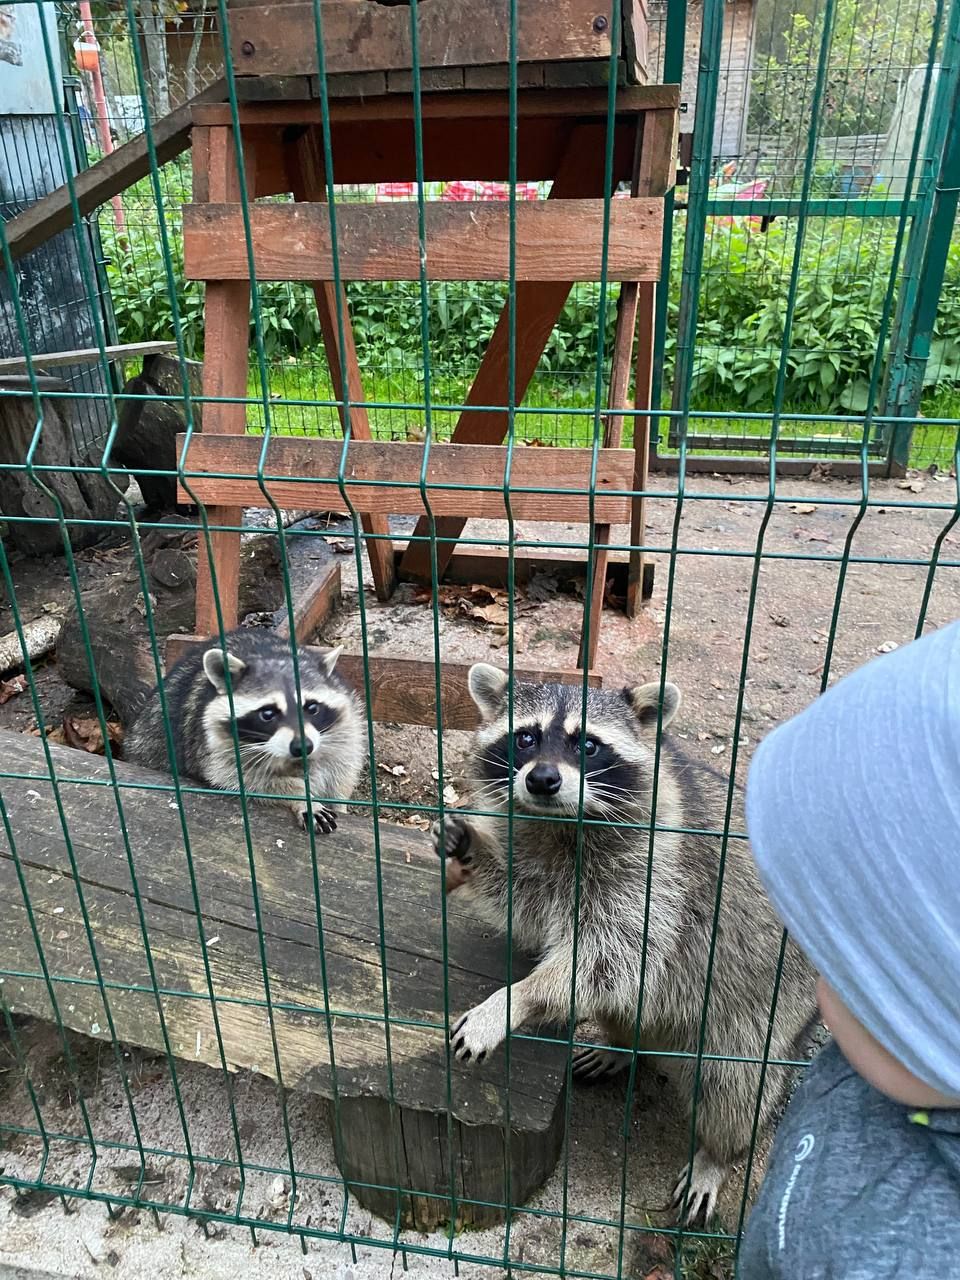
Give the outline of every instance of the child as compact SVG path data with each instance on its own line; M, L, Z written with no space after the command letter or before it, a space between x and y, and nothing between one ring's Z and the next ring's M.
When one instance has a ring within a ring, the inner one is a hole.
M774 907L821 975L818 988L822 1016L834 1037L808 1069L780 1124L759 1196L746 1229L737 1265L740 1280L941 1280L960 1275L960 623L954 623L859 669L762 742L749 771L746 820L754 857Z

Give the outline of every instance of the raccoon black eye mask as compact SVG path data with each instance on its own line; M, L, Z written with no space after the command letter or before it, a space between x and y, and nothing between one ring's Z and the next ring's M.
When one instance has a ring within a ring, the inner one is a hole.
M238 750L245 791L265 793L291 808L303 825L308 821L304 777L306 767L314 828L322 833L336 829L336 807L352 795L367 755L363 713L354 692L335 674L339 649L321 655L301 647L297 652L302 714L297 715L297 688L289 642L266 629L240 629L188 653L167 675L162 685L175 742L177 770L212 788L238 791L237 758ZM152 768L168 769L162 709L158 691L154 689L125 739L125 758Z
M516 685L510 692L506 673L481 663L470 669L468 685L482 718L467 765L471 815L451 812L434 829L435 850L444 858L447 890L463 892L481 920L506 932L509 902L513 941L540 958L530 975L510 987L510 1025L505 987L452 1022L451 1045L459 1062L480 1063L526 1023L546 1020L566 1028L571 1017L600 1023L608 1047L577 1050L572 1068L578 1080L599 1080L629 1066L639 1008L644 1046L673 1055L658 1061L689 1100L693 1094L718 881L720 840L709 833L723 828L727 781L680 754L665 735L661 743L653 849L650 826L658 725L667 729L680 707L680 691L670 683L587 691L585 725L582 686ZM751 1147L760 1069L748 1064L762 1059L782 934L741 840L727 844L721 911L717 927L704 1058L699 1069L696 1153L677 1181L674 1201L687 1221L710 1216L732 1163ZM787 943L769 1059L799 1059L816 1017L813 975L797 948ZM768 1064L760 1114L761 1125L775 1115L789 1084L788 1069ZM574 972L574 901L579 904ZM581 791L586 822L575 823Z

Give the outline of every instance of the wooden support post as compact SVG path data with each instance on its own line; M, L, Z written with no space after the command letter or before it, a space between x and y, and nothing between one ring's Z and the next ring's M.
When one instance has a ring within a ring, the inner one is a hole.
M352 438L356 440L372 439L353 333L345 290L340 286L339 303L342 309L344 346L341 354L339 328L337 320L338 288L333 281L316 281L313 287L335 398L350 401L349 424ZM362 531L372 536L366 543L377 597L381 600L390 599L396 584L396 572L392 544L389 538L389 516L361 514ZM294 198L299 201L325 202L327 193L323 162L315 128L310 128L297 143L293 163ZM347 416L342 403L338 411L343 429L347 428ZM346 370L346 385L342 376Z
M635 388L635 408L652 409L651 397L654 345L656 287L668 287L665 282L659 286L651 283L639 284L638 331ZM642 604L645 561L641 547L645 534L645 498L639 497L634 499L631 518L630 541L631 546L625 609L628 617L635 617ZM638 492L644 491L648 484L651 447L651 418L646 415L634 418L634 446L635 464L633 488Z
M516 282L516 323L515 386L517 403L521 403L574 282ZM573 132L550 191L551 199L568 199L589 196L603 191L604 127L580 125ZM505 307L496 326L466 401L468 406L505 404L509 363L509 316ZM508 413L487 412L467 407L461 415L451 438L455 442L499 445L506 436ZM439 541L436 550L438 576L442 577L466 522L457 516L436 519L436 535ZM414 577L430 577L430 547L428 541L411 541L401 561L401 571ZM428 539L431 525L425 516L416 525L415 538Z
M203 370L203 396L246 397L247 389L250 294L250 281L209 282L205 302L205 354ZM203 535L198 546L195 630L200 634L210 636L218 631L217 597L225 630L235 628L238 622L240 532L222 530L210 532L213 568L212 572ZM240 201L241 195L233 132L227 127L194 129L193 160L194 200L220 203ZM246 430L246 405L242 402L204 404L204 431L209 434L238 434ZM212 506L205 508L210 524L240 527L243 509L235 506ZM251 146L243 156L249 192L254 191L256 157Z

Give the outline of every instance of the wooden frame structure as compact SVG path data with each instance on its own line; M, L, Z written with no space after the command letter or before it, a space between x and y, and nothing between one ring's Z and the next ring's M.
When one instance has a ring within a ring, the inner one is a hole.
M255 279L311 282L336 398L349 400L350 444L341 491L342 444L324 439L274 438L258 478L261 441L246 434L250 273L231 109L224 105L198 105L193 112L194 203L184 210L185 274L207 282L204 396L229 399L205 404L204 433L193 437L182 460L189 491L206 506L211 525L240 526L243 506L263 504L264 493L286 506L340 505L342 492L361 516L377 596L389 599L398 576L430 580L430 555L420 482L423 445L373 442L346 301L343 296L344 349L341 354L319 100L243 102L238 108ZM620 448L631 374L635 365L638 407L649 407L654 301L662 237L662 197L675 177L678 90L670 85L619 89L613 123L613 183L630 185L629 197L610 204L607 279L621 282L609 401L596 481L594 574L589 647L579 662L593 668L599 634L611 523L630 523L635 545L642 540L643 502L628 495L646 482L649 419L638 418L633 451ZM518 92L517 167L521 181L551 181L550 197L517 207L515 396L521 402L571 289L578 280L600 279L608 89L533 89ZM438 573L448 568L467 518L503 519L507 413L480 407L506 403L509 321L504 311L491 337L449 444L433 444L427 469L428 497L436 529ZM505 93L434 92L421 99L424 180L508 179L510 121ZM343 185L412 180L416 176L412 97L390 94L330 100L328 114L336 183ZM507 280L510 208L503 202L427 206L427 273L431 280ZM336 225L340 280L419 279L420 263L416 205L339 204ZM551 448L513 453L510 492L514 517L587 522L591 449ZM221 612L226 628L237 624L239 533L222 529L211 534ZM218 619L209 565L199 557L195 638L215 633ZM394 555L388 516L405 513L422 517L403 555ZM640 607L643 557L633 552L628 574L627 612ZM303 641L319 619L308 603L297 611L304 620ZM293 192L293 203L257 203L258 198ZM502 573L502 558L490 556L488 581ZM313 590L320 602L330 594L323 580Z

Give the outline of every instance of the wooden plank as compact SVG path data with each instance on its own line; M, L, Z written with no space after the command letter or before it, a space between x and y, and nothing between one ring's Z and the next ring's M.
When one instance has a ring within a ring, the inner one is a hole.
M623 51L628 77L631 83L644 84L651 74L656 74L656 68L649 66L648 24L645 0L624 0L621 11L623 28Z
M249 803L250 852L237 797L185 793L183 806L201 915L195 908L178 807L169 791L143 789L171 779L118 762L119 791L113 790L104 759L57 746L50 747L77 873L75 877L40 741L2 732L0 762L4 777L4 804L13 839L0 835L0 973L22 975L4 988L11 1013L53 1017L13 859L16 848L62 1022L70 1030L109 1042L107 999L120 1042L163 1052L163 1033L124 843L117 836L117 800L121 800L166 1030L176 1055L221 1070L212 1012L215 1000L227 1067L283 1080L284 1087L334 1097L327 1022L336 1058L336 1095L350 1110L338 1156L354 1180L377 1181L449 1196L451 1160L456 1157L458 1195L504 1202L506 1074L503 1053L468 1068L452 1063L453 1153L447 1146L444 980L449 982L450 1011L459 1014L502 985L506 959L503 939L486 936L454 895L447 902L449 960L444 973L441 927L441 868L423 833L380 820L380 877L370 817L343 816L338 831L315 842L323 911L312 894L311 847L289 812ZM510 1083L514 1192L518 1204L541 1184L562 1124L564 1049L517 1039L513 1045ZM436 1128L431 1160L414 1167L387 1124L371 1137L371 1120L382 1121L378 1101L389 1098L383 983L388 982L395 1120L415 1128L419 1110ZM95 984L77 885L82 887L99 963L113 985L105 993ZM402 1199L401 1221L417 1220L424 1230L450 1214L442 1199L418 1211ZM480 1138L482 1160L459 1163L460 1146ZM256 868L264 959L254 915L251 860ZM279 1069L275 1062L264 990L269 978ZM322 986L317 920L321 919L327 987ZM205 979L202 938L206 938L213 992ZM475 1225L504 1216L481 1209ZM374 1156L388 1177L369 1177ZM382 891L383 931L378 920L378 890ZM518 977L530 967L518 956Z
M282 508L300 510L337 508L343 504L338 476L345 445L335 440L275 436L268 443L261 484L257 476L263 438L252 435L212 435L206 430L186 443L186 434L178 436L186 481L197 500L205 505L239 507L264 504L264 492ZM590 518L588 493L593 453L591 448L520 449L513 452L511 467L511 508L515 518L583 522ZM439 444L430 450L426 481L428 501L436 515L505 519L503 481L509 452L505 447ZM343 481L347 499L358 509L377 513L420 514L424 509L421 487L423 445L403 442L350 441ZM606 523L627 523L630 517L633 458L632 450L599 450L596 477L595 518Z
M205 291L205 348L203 370L203 394L212 397L246 397L250 315L250 282L212 282ZM203 536L198 546L195 626L198 632L213 634L221 625L228 630L238 625L240 554L240 533L227 528L210 532L210 557ZM199 180L211 199L218 202L239 200L240 183L232 129L205 130L194 159L208 166ZM212 436L246 430L246 406L243 402L228 403L213 401L204 404L204 430ZM224 505L213 499L207 513L211 524L238 527L243 524L240 505ZM244 167L251 190L256 178L255 152L251 144L246 148Z
M371 718L378 723L414 724L436 729L437 724L435 664L414 659L369 655L367 659L371 693ZM442 663L440 672L442 724L445 730L473 731L481 724L476 708L469 694L467 678L471 663ZM583 670L551 670L514 667L515 682L533 684L582 684ZM365 697L364 662L362 655L342 654L336 669L357 691L361 697ZM165 657L167 668L192 647L208 642L201 636L172 635L167 638ZM602 676L591 672L587 679L591 687L602 688Z
M320 627L337 607L341 597L341 571L339 563L331 561L325 565L306 591L295 600L293 611L295 636L298 644L304 644L315 636ZM284 608L276 630L281 636L290 637L289 616Z
M635 384L635 407L649 409L652 405L652 381L654 353L656 286L652 284L641 284L639 297L637 350ZM628 617L636 616L644 598L651 596L652 590L647 588L645 555L640 549L645 537L645 497L634 499L631 521L630 543L632 547L627 581L626 612ZM651 450L651 420L649 416L634 417L634 491L642 494L648 487Z
M450 583L481 584L505 587L508 581L508 551L506 547L460 547L450 559L445 575L445 581ZM513 558L514 582L523 587L536 575L552 575L562 582L573 581L582 582L586 573L586 557L573 551L562 550L515 548ZM610 562L626 569L628 552L611 552ZM421 578L403 576L405 580L428 583L432 580L428 574ZM399 538L397 555L401 555Z
M323 12L324 64L328 73L411 69L412 41L409 6L358 5L355 0L326 0ZM315 74L318 64L312 4L289 4L240 7L229 12L229 32L233 63L237 76ZM418 46L420 67L484 65L509 61L509 0L490 0L478 16L476 0L443 0L442 4L426 3L418 12ZM520 62L554 61L610 57L611 14L609 0L525 0L518 10L516 59Z
M354 440L368 440L372 438L367 411L363 402L365 398L346 292L333 281L313 281L313 290L334 393L338 401L350 401L349 416L343 404L337 406L343 432L349 429ZM376 592L379 599L388 600L397 584L392 545L389 539L389 517L385 515L374 516L364 510L360 518L364 531L375 536L366 543ZM293 190L296 201L321 201L327 197L321 142L315 131L308 131L297 141ZM338 305L342 317L343 345L341 349Z
M516 280L544 282L600 280L602 274L605 208L601 199L551 200L518 202L515 211ZM509 280L510 210L505 202L476 202L468 205L429 202L425 207L427 276L432 279L454 281ZM336 211L336 243L341 280L419 280L422 265L418 226L419 209L414 201L391 204L341 204ZM248 210L256 274L259 280L328 281L334 278L334 257L329 208L319 203L256 204ZM250 276L241 206L190 204L184 207L184 270L188 279L245 280ZM610 281L656 279L660 269L663 201L638 199L610 203L606 269Z
M474 406L506 405L511 347L510 315L506 307L500 316L466 399L467 408L461 413L451 438L456 442L496 445L504 439L508 428L508 413L490 413ZM516 401L521 404L574 282L570 281L518 283L515 291L516 309L514 360ZM580 125L570 135L551 186L550 200L565 200L594 195L604 187L604 150L597 126ZM437 573L442 576L465 524L463 517L453 516L436 523L437 538L451 540L438 542L436 549ZM431 572L431 550L427 541L412 541L400 563L405 573L425 577ZM429 533L429 522L422 516L415 529L416 536L424 540ZM633 164L633 139L631 130L629 164Z
M150 158L145 134L141 134L75 176L73 186L81 216L85 216L150 172ZM40 199L23 212L5 223L5 233L14 262L74 223L69 186L65 183ZM221 102L226 94L226 82L219 80L174 111L151 124L157 164L162 165L182 152L189 146L193 109L204 103Z
M31 354L34 367L45 369L50 368L98 363L101 359L112 360L131 360L141 356L170 352L177 349L176 341L149 341L145 342L106 346L102 348L88 348L69 351ZM0 358L0 375L28 369L28 363L25 356Z
M534 87L518 92L517 119L560 118L569 123L581 123L591 118L605 121L609 113L609 94L606 88L548 90ZM446 119L460 123L470 120L504 121L507 117L502 93L495 90L427 95L420 106L423 123ZM334 100L330 102L328 118L332 128L353 122L412 121L416 112L412 98L405 95L387 95ZM239 106L240 126L323 124L322 104L315 100L308 102L270 102L244 103ZM647 111L678 111L680 100L679 85L643 85L618 89L614 107L618 120ZM233 118L229 104L215 105L213 99L195 108L195 124L229 126Z

